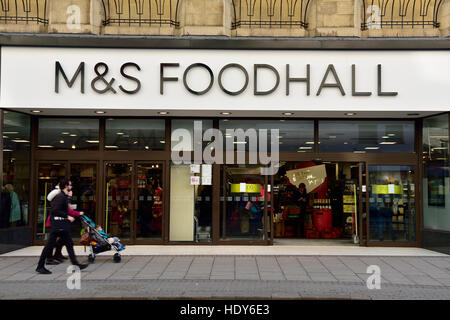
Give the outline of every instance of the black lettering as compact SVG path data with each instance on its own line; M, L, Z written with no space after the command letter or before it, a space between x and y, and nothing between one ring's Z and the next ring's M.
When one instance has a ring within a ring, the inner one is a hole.
M307 96L311 95L310 94L310 64L307 64L307 73L306 78L290 78L290 65L288 64L286 64L286 95L288 96L290 92L290 82L306 82L306 86Z
M120 70L120 72L123 77L135 82L136 82L136 88L133 90L128 90L122 87L124 86L120 85L119 84L119 89L128 94L134 94L138 92L140 90L141 86L141 82L136 78L125 73L125 68L131 66L135 67L138 71L141 71L141 68L135 63L130 62L123 64Z
M230 63L232 64L228 64L221 69L219 73L218 80L220 88L227 94L230 95L234 95L232 96L238 95L245 91L248 85L249 81L249 77L248 73L244 67L242 65L234 63ZM222 76L224 71L229 68L237 68L241 70L244 73L245 77L245 83L243 87L240 90L236 91L230 91L224 88L223 84L222 83Z
M381 64L378 64L378 88L377 86L378 92L378 96L397 96L398 94L398 92L382 92L382 68Z
M71 88L75 82L79 74L81 73L81 88L80 90L83 95L84 93L84 83L85 67L85 63L83 62L80 63L74 75L70 81L68 79L59 61L56 61L55 66L55 92L59 94L59 73L61 73L65 81L69 88Z
M278 87L280 82L280 78L279 74L276 69L272 66L267 64L254 64L254 95L268 95L274 92ZM260 69L263 68L271 70L275 74L277 79L276 82L275 86L271 89L266 91L258 91L257 84L257 73L258 69Z
M167 67L179 67L179 63L161 63L160 66L160 93L161 95L164 94L164 81L168 81L167 82L171 81L176 82L178 81L178 77L164 77L164 68Z
M185 71L183 75L183 82L186 89L191 93L197 95L202 95L206 93L210 90L213 85L214 81L214 76L212 71L206 64L200 63L194 63L196 64L191 64ZM191 89L187 83L187 75L190 70L197 67L201 67L204 68L209 72L210 78L210 82L208 86L205 90L200 91L196 91L192 89Z
M356 89L356 69L355 64L352 64L352 96L371 96L372 93L370 92L357 92Z
M100 94L107 93L105 92L112 91L116 95L116 91L112 86L115 80L113 77L109 82L103 77L108 73L109 69L107 64L103 62L100 62L95 65L94 70L97 76L91 82L91 88L96 92ZM97 89L95 85L99 80L103 82L105 84L105 88L103 89ZM105 68L104 69L102 73L100 73L99 68L101 67Z
M345 94L345 93L340 81L333 64L329 64L325 74L323 78L318 91L316 95L319 96L321 92L322 88L326 87L333 88L339 88L340 91L343 97ZM336 82L334 83L325 83L326 80L330 71L331 71L334 77Z

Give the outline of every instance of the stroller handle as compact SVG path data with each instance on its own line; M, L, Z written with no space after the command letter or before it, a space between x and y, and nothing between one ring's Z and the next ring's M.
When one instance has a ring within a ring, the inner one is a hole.
M83 222L92 226L93 227L95 227L95 223L88 217L86 215L82 215L81 217L80 215L80 218Z

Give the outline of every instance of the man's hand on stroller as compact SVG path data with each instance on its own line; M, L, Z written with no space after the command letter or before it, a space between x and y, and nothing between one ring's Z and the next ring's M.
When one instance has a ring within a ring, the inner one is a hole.
M67 218L70 222L74 222L75 220L72 216L68 216L68 218Z
M80 216L84 215L84 212L81 211L80 214Z

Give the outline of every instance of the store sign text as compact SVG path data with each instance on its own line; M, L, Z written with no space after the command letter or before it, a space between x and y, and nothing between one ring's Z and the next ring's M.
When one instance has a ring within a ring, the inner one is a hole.
M222 67L216 78L213 71L208 65L201 63L195 63L190 65L184 70L182 79L184 87L187 91L194 95L203 95L209 92L217 79L218 86L226 95L237 96L246 91L249 85L250 79L248 70L242 65L235 63L228 64ZM130 88L126 88L117 82L115 78L109 75L109 68L107 64L103 62L99 62L94 66L93 70L96 76L91 80L91 89L99 94L111 93L116 94L120 91L126 94L134 94L139 92L142 88L141 81L136 77L129 74L127 69L134 69L135 72L140 72L141 68L138 64L131 62L123 63L120 69L120 73L122 77L135 83L134 87ZM258 96L269 95L273 93L279 88L281 81L280 72L273 66L269 64L253 64L253 95ZM62 77L69 88L72 88L79 77L81 78L80 93L85 94L85 70L86 66L85 62L81 62L73 75L69 79L60 62L56 60L55 67L55 86L54 91L59 94L60 88L60 78ZM323 76L316 92L316 96L320 96L324 89L329 89L338 90L343 97L346 93L335 67L333 64L329 64ZM305 69L305 73L303 77L295 77L291 76L291 68L290 64L286 64L286 75L284 80L285 86L285 93L287 97L292 92L291 88L294 83L300 83L305 85L305 92L308 97L311 93L311 68L310 64L306 64ZM188 75L194 68L201 68L207 71L209 78L207 87L202 90L194 90L188 82ZM160 88L160 95L164 95L164 88L171 82L176 82L180 81L179 77L167 76L166 73L168 68L172 69L181 67L179 63L160 63L160 70L159 80ZM225 72L230 69L237 69L241 74L245 82L239 90L231 90L225 87L223 79ZM346 88L353 96L371 96L373 91L356 91L361 86L357 84L357 66L353 63L349 68L348 74L351 78L351 88ZM272 73L276 79L271 89L261 90L258 86L258 72L264 69ZM397 96L399 92L389 91L383 91L382 84L382 64L377 64L377 85L376 92L378 96Z

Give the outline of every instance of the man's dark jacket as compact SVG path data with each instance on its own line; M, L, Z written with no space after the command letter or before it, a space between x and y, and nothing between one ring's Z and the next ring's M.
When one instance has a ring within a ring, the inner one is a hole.
M59 194L55 196L51 203L51 226L52 230L57 230L62 229L70 231L70 221L66 218L68 218L68 197L64 192L60 192ZM59 218L63 218L63 220L59 220ZM57 219L54 218L57 217Z

